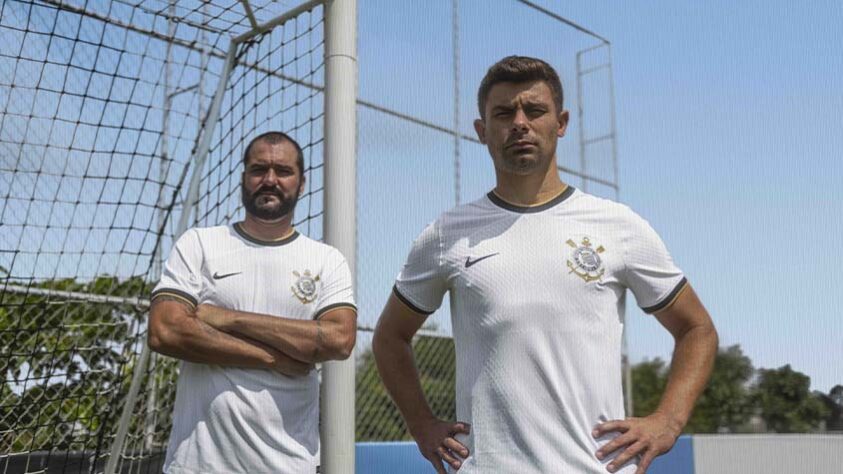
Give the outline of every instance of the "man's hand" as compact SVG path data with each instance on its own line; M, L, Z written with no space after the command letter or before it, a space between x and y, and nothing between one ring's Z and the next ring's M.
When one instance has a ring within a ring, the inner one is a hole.
M200 320L216 329L224 331L225 324L229 318L227 317L225 309L220 307L205 303L202 303L197 306L194 311L197 318Z
M598 438L609 432L620 432L621 434L598 450L596 454L598 459L603 459L619 449L626 447L607 467L608 472L614 472L636 455L641 455L636 474L644 474L654 458L668 451L672 448L681 432L681 424L665 414L657 412L646 417L640 418L628 418L624 420L614 420L599 424L592 433L594 438Z
M235 333L234 337L238 337L247 340L252 344L259 345L272 354L273 358L272 366L275 371L291 377L305 376L315 369L315 364L308 363L295 359L280 351L259 341L254 340ZM212 327L218 330L227 332L227 328L232 318L225 308L203 303L197 306L194 311L197 318Z
M288 376L294 377L305 376L315 369L315 365L313 364L303 362L288 356L281 352L268 347L267 349L274 353L274 363L273 365L276 371Z
M469 434L471 428L467 423L459 422L450 422L437 419L433 419L429 421L411 429L411 434L415 439L422 455L429 460L436 470L437 474L447 474L441 462L446 462L455 469L459 469L463 460L469 455L468 449L454 438L457 433Z

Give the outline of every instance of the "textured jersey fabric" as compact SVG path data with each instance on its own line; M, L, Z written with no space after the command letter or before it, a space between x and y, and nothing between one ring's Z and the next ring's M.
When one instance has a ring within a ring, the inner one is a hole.
M164 469L167 473L315 473L320 460L318 422L319 379L315 370L305 377L288 377L272 370L226 367L182 361L178 381L172 428ZM191 229L177 241L164 268L161 280L153 292L153 299L164 294L179 297L192 304L207 303L235 310L273 315L296 319L312 320L331 309L343 306L354 308L351 276L345 259L336 249L296 233L281 241L265 242L254 239L236 225Z
M653 312L671 303L686 283L658 235L645 221L626 206L569 188L545 205L526 208L509 204L493 194L445 213L420 233L395 284L394 293L415 311L428 315L439 307L446 292L450 292L451 313L457 365L456 400L457 419L471 424L471 435L459 437L471 451L459 473L604 473L609 459L598 460L593 453L609 439L593 440L591 432L599 422L624 418L621 354L625 292L629 288L644 311ZM618 472L633 473L636 466L634 460Z

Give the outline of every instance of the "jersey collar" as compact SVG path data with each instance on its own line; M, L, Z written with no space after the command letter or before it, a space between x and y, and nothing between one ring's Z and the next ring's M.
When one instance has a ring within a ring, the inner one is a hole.
M487 196L490 201L497 206L510 211L520 213L537 213L551 208L564 201L574 193L575 188L569 185L555 197L543 203L531 206L527 206L517 205L506 201L499 196L494 191L490 191Z
M264 246L282 246L293 242L300 235L298 231L295 230L286 237L276 240L268 241L259 239L249 234L244 230L239 222L233 224L234 230L243 238L249 242Z

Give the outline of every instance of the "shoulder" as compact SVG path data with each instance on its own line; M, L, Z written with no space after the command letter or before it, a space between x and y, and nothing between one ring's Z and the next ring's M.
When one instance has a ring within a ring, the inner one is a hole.
M442 213L431 225L435 225L439 231L443 236L452 236L456 234L463 234L479 226L501 214L500 210L484 195L480 198L470 202L462 204Z
M345 260L344 255L335 247L326 243L313 239L306 235L301 233L292 244L298 246L298 251L305 253L312 258L321 258L329 260Z

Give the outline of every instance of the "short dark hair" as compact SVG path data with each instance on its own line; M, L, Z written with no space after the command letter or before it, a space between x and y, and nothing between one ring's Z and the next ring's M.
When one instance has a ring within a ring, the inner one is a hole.
M254 144L260 141L264 141L271 145L279 144L285 142L291 143L295 148L297 153L296 160L296 164L300 174L300 176L304 176L304 160L303 151L300 145L291 137L284 132L276 131L270 131L259 135L251 140L244 151L243 158L244 167L247 164L251 150Z
M525 56L508 56L498 61L489 68L480 85L477 98L480 117L485 119L485 107L489 92L494 85L503 82L509 82L518 83L541 80L547 83L552 93L553 99L557 109L557 113L563 111L564 95L562 84L556 71L547 63L539 59Z

